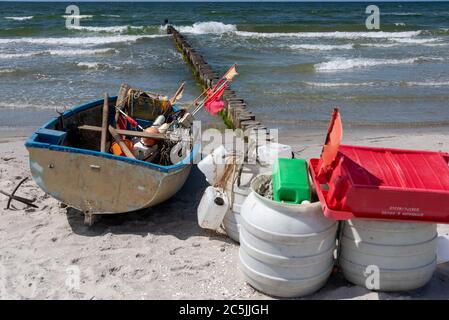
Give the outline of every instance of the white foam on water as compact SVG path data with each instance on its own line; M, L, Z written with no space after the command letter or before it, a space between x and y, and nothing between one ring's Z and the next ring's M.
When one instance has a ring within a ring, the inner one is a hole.
M145 28L144 26L134 26L127 25L123 26L113 26L105 27L85 26L71 26L67 27L68 29L75 30L84 31L95 32L116 33L122 33L133 29L137 30L141 30Z
M236 31L235 34L245 37L266 38L279 38L283 37L298 38L321 38L344 39L350 39L373 38L377 38L375 39L384 38L388 39L393 38L408 38L415 37L421 34L421 30L417 31L391 32L376 31L370 32L343 32L339 31L333 32L308 32L286 33L264 33L241 31Z
M328 83L310 82L304 82L305 86L318 87L330 88L337 87L363 87L379 85L378 84L374 82L370 82L350 83L345 82L337 83Z
M400 46L400 44L398 43L388 44L390 43L367 43L365 44L360 44L360 46L367 47L387 48Z
M0 59L13 59L22 58L26 58L42 54L42 52L29 52L25 53L0 53Z
M21 17L3 17L6 19L10 20L19 21L30 20L34 18L34 16L25 16Z
M16 69L6 68L8 69L0 69L0 74L4 74L13 73L17 71Z
M118 52L118 50L111 48L104 48L102 49L93 49L89 50L89 49L68 50L51 50L47 52L51 55L62 56L69 56L88 55L92 55L110 53L114 53Z
M0 38L0 44L19 43L37 44L48 45L100 45L112 43L129 42L134 42L140 39L161 37L165 37L168 35L161 35L125 35L115 36L81 37L72 37L50 38L34 38L30 37L18 38Z
M236 25L230 24L225 24L220 22L212 21L206 22L197 22L190 26L174 26L178 31L182 33L199 34L221 34L229 32L233 32L237 31Z
M443 58L423 57L415 57L417 58L395 59L374 59L354 58L352 59L338 58L325 62L319 63L315 65L315 70L319 72L324 72L346 70L371 67L383 65L394 65L411 64L423 62L440 61L444 60Z
M67 56L90 55L104 54L111 53L117 53L118 50L111 48L103 48L101 49L63 49L53 50L37 51L22 53L0 53L0 59L15 59L26 58L43 55Z
M99 67L99 63L93 62L79 62L77 65L77 66L82 67L91 68L89 69L95 68L95 69Z
M401 81L399 82L362 82L358 83L340 82L322 82L324 83L316 82L303 82L304 86L316 87L329 88L352 87L369 87L378 86L376 87L385 86L408 86L412 87L416 86L431 87L442 87L449 86L449 81L435 81L413 82Z
M93 15L64 15L61 17L68 19L66 18L81 19L88 19L93 18Z
M449 81L440 81L442 82L434 81L428 81L424 82L405 82L404 85L409 86L416 86L433 87L438 87L449 86Z
M351 44L339 45L309 44L296 44L292 45L289 45L288 47L295 50L297 49L308 50L326 51L335 50L346 50L353 49L353 45Z
M120 67L111 65L106 63L90 62L81 62L77 63L77 65L78 67L86 69L91 69L95 70L111 68L110 69L118 70L123 69Z
M120 17L120 15L108 14L101 14L101 16L108 17Z
M424 39L408 38L389 38L389 40L401 43L408 44L425 44L432 43L440 41L440 39L438 38L428 38Z
M434 46L445 46L449 44L441 42L441 39L437 38L420 39L412 38L392 38L387 40L395 42L393 43L368 43L360 44L360 46L369 47L377 47L382 48L397 47L403 45L411 45Z

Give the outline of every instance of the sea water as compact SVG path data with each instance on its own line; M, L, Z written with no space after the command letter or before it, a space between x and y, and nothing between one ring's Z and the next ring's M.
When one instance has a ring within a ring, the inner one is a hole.
M380 30L367 30L365 24L367 3L78 3L80 25L66 28L66 3L22 3L0 2L0 128L36 127L59 110L102 97L104 91L115 96L121 83L126 82L135 87L171 96L182 82L186 81L186 90L182 103L187 104L202 91L162 25L166 19L185 35L217 72L224 72L232 63L237 63L239 75L235 79L234 88L260 120L269 127L291 128L325 126L333 107L339 106L346 124L362 126L397 127L449 125L449 3L380 3ZM217 124L219 120L202 111L199 115L205 126Z

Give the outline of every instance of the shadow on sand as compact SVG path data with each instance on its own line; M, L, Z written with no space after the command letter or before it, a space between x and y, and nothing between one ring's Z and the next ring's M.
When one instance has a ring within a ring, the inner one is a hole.
M198 226L197 219L197 207L204 191L208 184L203 175L194 165L188 179L180 191L170 199L154 207L137 211L135 212L100 216L93 226L89 227L84 225L83 221L84 219L83 213L76 209L69 207L67 209L67 216L68 222L74 233L85 236L101 236L107 233L118 234L134 234L144 236L148 234L159 235L172 235L179 239L184 240L193 236L202 236L230 243L235 243L225 235L212 231L202 229Z

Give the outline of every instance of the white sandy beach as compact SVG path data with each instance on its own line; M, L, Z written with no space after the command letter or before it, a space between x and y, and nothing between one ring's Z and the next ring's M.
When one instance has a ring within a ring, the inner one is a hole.
M183 189L169 201L139 214L126 214L104 217L91 228L84 226L81 213L71 208L67 208L48 196L30 179L20 189L17 195L36 199L39 209L28 209L20 203L13 201L14 210L5 210L7 198L0 193L0 299L166 299L271 299L246 285L238 268L238 245L221 233L208 232L198 227L196 219L196 208L206 183L201 173L195 168ZM305 299L449 299L449 263L438 267L437 271L428 285L416 291L404 293L375 293L349 283L339 274L333 274L324 288ZM344 143L364 145L449 151L449 136L442 129L366 130L346 128ZM24 145L25 137L3 132L0 138L0 189L9 193L23 177L30 176L28 165L28 155ZM324 131L310 132L295 131L281 137L279 141L293 145L299 156L307 158L320 156L320 144L324 139ZM79 288L72 288L68 272L78 268L80 273ZM449 234L448 226L439 225L440 234Z

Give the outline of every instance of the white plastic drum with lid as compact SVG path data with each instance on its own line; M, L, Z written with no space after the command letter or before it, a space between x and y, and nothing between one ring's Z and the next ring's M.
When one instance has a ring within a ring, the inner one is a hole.
M241 213L240 240L240 266L246 281L252 286L260 291L273 296L284 297L298 297L313 293L319 289L325 284L333 269L334 259L333 253L335 248L337 223L328 219L323 215L320 203L304 204L288 204L276 202L259 195L255 190L271 176L262 174L256 177L251 185L251 192L243 204Z
M341 245L339 257L339 263L346 279L355 284L379 291L406 291L416 289L425 285L431 278L436 268L437 230L436 224L428 223L418 223L387 221L363 220L352 220L343 222L343 229L341 237Z

